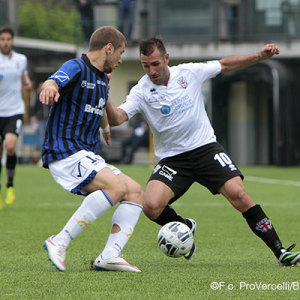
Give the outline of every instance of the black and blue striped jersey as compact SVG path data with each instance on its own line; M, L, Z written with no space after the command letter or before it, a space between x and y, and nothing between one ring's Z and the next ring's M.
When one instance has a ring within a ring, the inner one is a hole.
M54 102L51 107L46 127L42 151L43 166L47 168L49 163L65 158L81 150L91 151L97 153L100 142L100 134L99 129L105 107L108 97L108 79L107 75L96 68L91 64L87 56L83 54L80 58L70 60L64 63L57 72L48 78L55 80L59 88L60 97L57 103Z

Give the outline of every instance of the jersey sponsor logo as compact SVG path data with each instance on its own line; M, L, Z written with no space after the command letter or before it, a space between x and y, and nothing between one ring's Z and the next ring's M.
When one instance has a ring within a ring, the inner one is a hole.
M169 115L171 111L171 107L167 105L163 105L160 110L162 114L166 116L167 115Z
M163 165L161 169L158 173L162 176L166 177L168 180L172 181L174 176L177 174L177 171L176 171L165 165Z
M88 82L85 80L84 79L81 83L81 86L82 88L93 89L97 86L96 85L95 83Z
M93 107L89 104L86 104L85 108L85 112L90 113L96 114L99 115L103 115L103 109L104 111L103 107Z
M273 228L272 225L271 221L266 217L267 218L262 219L261 221L257 223L255 229L262 232L266 232L272 229Z
M98 108L100 107L93 107L89 104L86 104L85 108L85 112L92 113L100 115L103 115L103 109L102 107Z
M188 95L183 96L185 97L174 99L172 102L172 110L175 114L179 114L184 112L192 108L193 107L193 103L191 99L190 99Z
M158 172L158 171L161 167L162 166L158 164L158 166L157 164L152 173L153 174L154 174Z
M97 114L102 116L103 114L105 101L102 97L101 99L100 97L98 105L94 107L91 106L93 105L87 104L85 106L85 112L90 113L92 113Z
M70 79L67 73L64 72L60 70L58 71L51 77L57 79L58 81L63 82L67 80L71 80Z
M106 86L106 83L104 81L98 80L97 79L97 84L104 86Z
M182 88L186 89L188 86L188 84L185 78L183 76L181 77L177 80L177 82Z

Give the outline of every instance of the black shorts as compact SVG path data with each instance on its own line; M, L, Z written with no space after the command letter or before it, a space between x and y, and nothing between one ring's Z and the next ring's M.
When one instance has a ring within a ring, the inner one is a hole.
M23 122L23 115L14 115L16 116L4 117L0 117L0 142L1 144L4 139L6 134L8 133L12 133L18 136L19 136L20 133L22 128Z
M158 180L166 184L174 192L175 196L171 199L169 203L172 203L184 194L195 181L206 187L214 195L219 193L218 190L225 182L234 177L239 176L243 179L243 175L226 153L222 145L216 142L198 148L181 154L163 159L158 163L154 169L149 181L154 180Z

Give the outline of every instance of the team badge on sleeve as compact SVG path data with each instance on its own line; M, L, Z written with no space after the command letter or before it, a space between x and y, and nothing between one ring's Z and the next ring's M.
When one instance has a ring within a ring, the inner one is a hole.
M71 80L70 79L67 73L64 72L60 70L56 72L52 77L60 81L61 82L63 82L67 80Z

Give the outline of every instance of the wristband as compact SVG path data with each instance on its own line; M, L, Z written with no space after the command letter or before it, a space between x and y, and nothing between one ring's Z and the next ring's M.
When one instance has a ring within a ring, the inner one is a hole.
M100 128L100 129L102 133L106 133L110 131L110 127L108 123L107 126L104 128Z

